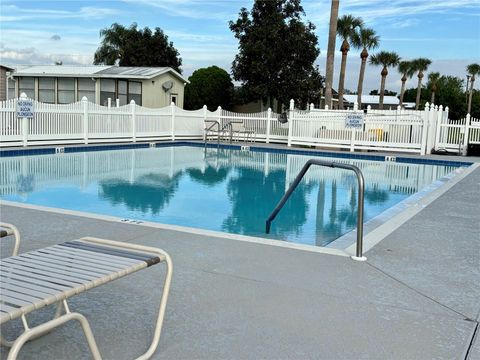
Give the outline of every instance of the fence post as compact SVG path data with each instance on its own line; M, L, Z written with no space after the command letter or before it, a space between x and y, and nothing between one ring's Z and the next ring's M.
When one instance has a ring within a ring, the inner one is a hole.
M24 117L21 121L22 131L23 145L25 148L28 144L28 139L29 127L28 118ZM27 98L26 94L25 93L21 93L20 98L22 100L26 100ZM14 110L15 112L17 111L15 110Z
M313 110L314 110L314 105L312 102L310 105L310 111Z
M445 113L443 110L443 105L440 105L439 110L437 117L437 120L435 128L435 135L434 150L437 151L439 147L440 135L441 129L441 125L442 125Z
M108 129L107 132L113 133L111 117L111 106L112 100L113 99L109 98L107 100L107 125ZM109 134L110 136L113 134Z
M422 133L421 142L420 155L425 155L426 153L426 146L428 127L429 115L430 106L428 102L425 105L423 117Z
M293 120L294 108L295 104L293 99L291 99L290 102L289 107L288 126L287 145L287 146L291 147L291 143L293 127L293 123L294 119Z
M271 115L272 111L270 107L269 107L267 111L267 116L266 133L266 143L269 143L270 141L271 122Z
M206 123L207 119L207 107L205 104L203 107L203 123L204 127L203 136L203 140L206 141L207 133L206 129L207 129Z
M428 129L427 133L426 148L426 154L431 154L431 151L434 145L435 134L434 132L436 128L436 119L438 115L438 111L439 109L437 105L431 104L429 116Z
M217 119L221 127L223 126L222 121L222 107L220 106L219 105L217 109L218 115L218 119Z
M116 107L119 108L120 106L120 101L118 97L116 100Z
M464 134L463 139L463 144L462 155L465 156L467 155L469 139L469 130L470 126L471 116L470 114L467 114L466 117Z
M170 105L171 107L171 138L173 142L175 139L175 103L173 102L172 101Z
M136 105L134 100L132 99L130 103L131 112L132 130L132 141L135 142L136 142Z
M354 111L358 111L358 103L356 100L354 103L353 109Z
M329 109L329 106L326 104L324 109L327 110Z
M87 97L83 96L81 101L83 109L83 131L84 143L87 144L88 144L88 136L89 132L88 125L88 101Z
M350 148L350 152L354 152L354 148L355 138L356 130L353 126L351 130Z

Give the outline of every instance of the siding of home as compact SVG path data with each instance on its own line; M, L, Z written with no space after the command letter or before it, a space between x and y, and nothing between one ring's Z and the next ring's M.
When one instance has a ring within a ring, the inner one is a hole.
M5 67L1 66L0 67L0 101L2 101L6 100L6 84L7 86L6 79L6 74L7 70Z
M142 85L142 105L146 107L155 108L163 107L169 105L172 101L172 96L176 96L176 105L181 108L183 108L184 100L184 82L177 77L169 73L166 73L148 80L143 80ZM162 84L168 81L173 81L173 86L170 90L166 91L162 88Z

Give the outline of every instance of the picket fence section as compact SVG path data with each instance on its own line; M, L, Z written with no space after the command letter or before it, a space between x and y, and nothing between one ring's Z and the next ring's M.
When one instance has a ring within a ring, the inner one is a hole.
M432 150L465 151L469 143L480 144L480 120L467 118L455 121L448 119L448 108L427 103L423 111L405 110L399 107L395 110L375 110L368 108L365 112L357 109L356 105L350 110L313 109L313 105L307 110L297 110L292 99L287 115L288 122L279 121L281 115L270 110L257 113L236 113L219 108L215 111L209 111L205 106L200 110L187 111L172 104L168 107L152 109L136 105L133 101L125 106L112 106L110 98L106 107L89 102L85 98L79 102L63 105L41 103L34 100L34 118L17 118L16 107L17 99L8 100L0 103L0 146L23 146L49 144L84 144L104 142L125 142L191 139L204 139L207 121L215 121L222 136L226 137L232 134L233 140L285 143L289 145L297 145L354 150L376 150L428 154ZM346 119L351 114L361 115L362 122L358 128L347 128Z
M453 152L457 152L466 155L469 144L480 144L480 119L472 118L468 113L465 118L457 120L452 120L447 117L443 118L437 125L436 139L435 144L435 150L439 151L443 150Z

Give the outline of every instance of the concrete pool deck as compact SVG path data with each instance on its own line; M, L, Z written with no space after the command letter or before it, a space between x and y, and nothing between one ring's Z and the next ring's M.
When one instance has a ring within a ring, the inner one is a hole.
M480 359L480 339L478 327L480 311L480 170L477 168L367 252L368 261L361 263L344 257L207 236L4 205L0 206L1 221L16 223L23 236L21 247L22 252L85 236L94 236L161 247L170 253L174 262L174 276L162 338L154 359L356 359L363 358L386 359ZM152 284L161 283L161 270L154 267L70 299L71 308L82 313L89 319L104 359L131 359L145 350L153 327L152 321L161 289L152 288ZM80 330L75 325L67 325L64 331L56 331L25 346L19 358L58 359L89 358L88 348ZM18 332L22 324L16 322L3 327L6 334ZM32 320L51 316L54 309L47 309L31 315ZM10 242L2 241L0 250L5 257L11 249ZM477 159L447 156L449 160L473 161ZM7 351L2 347L1 358L6 358Z

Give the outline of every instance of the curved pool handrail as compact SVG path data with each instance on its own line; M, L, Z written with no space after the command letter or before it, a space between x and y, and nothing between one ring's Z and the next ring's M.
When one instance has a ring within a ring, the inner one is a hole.
M360 169L355 165L332 162L314 159L310 159L305 164L295 179L281 199L266 221L266 234L270 232L271 223L275 218L298 185L308 170L313 165L323 166L327 167L347 169L355 172L359 184L358 193L358 203L357 228L356 255L351 257L355 260L363 261L367 259L363 255L363 224L364 202L364 178Z

